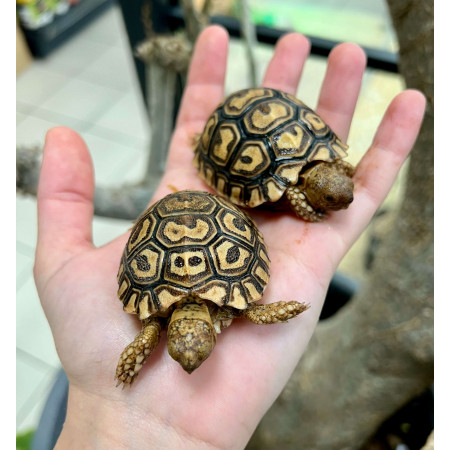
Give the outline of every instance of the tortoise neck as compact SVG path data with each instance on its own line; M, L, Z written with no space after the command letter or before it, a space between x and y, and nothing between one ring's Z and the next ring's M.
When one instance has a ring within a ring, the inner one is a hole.
M201 299L197 294L190 292L192 293L187 294L185 298L179 302L178 307L181 307L186 304L195 304L202 305L206 303L205 300Z
M212 324L211 315L210 317L209 309L205 301L201 300L196 296L188 296L185 300L181 301L179 305L176 307L172 313L169 325L177 320L184 319L188 319L201 320L208 323Z

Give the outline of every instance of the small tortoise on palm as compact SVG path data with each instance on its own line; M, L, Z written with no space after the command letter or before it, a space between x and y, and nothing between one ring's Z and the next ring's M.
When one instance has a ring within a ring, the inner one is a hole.
M354 167L345 161L347 147L315 112L290 94L267 88L243 89L230 95L220 104L207 121L205 128L196 145L194 163L205 182L220 194L238 205L253 208L268 202L277 202L281 199L287 200L294 213L304 220L314 222L324 220L327 211L347 208L353 199L353 181Z
M270 262L262 236L249 216L225 200L209 193L193 191L182 191L167 196L149 208L136 222L123 252L117 278L119 286L118 294L126 312L138 315L143 325L142 330L121 354L116 371L118 383L131 384L151 353L159 342L162 329L167 328L169 354L189 373L196 369L209 355L215 346L217 333L229 326L234 318L246 318L258 324L284 322L307 309L305 304L294 301L280 302L264 305L254 303L261 299L269 278Z

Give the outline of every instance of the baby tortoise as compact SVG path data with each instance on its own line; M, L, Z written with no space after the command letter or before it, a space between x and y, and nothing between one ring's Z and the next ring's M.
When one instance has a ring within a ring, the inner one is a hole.
M268 202L277 202L282 198L287 201L296 215L307 221L315 222L324 220L327 211L345 209L353 200L353 183L354 167L344 160L348 148L316 113L302 102L290 94L267 88L253 88L241 90L230 95L220 104L210 117L196 145L194 163L205 182L222 196L241 206L253 208Z
M254 303L262 298L263 292L269 280L270 263L263 237L250 217L227 201L209 193L193 191L181 191L167 196L150 207L136 222L124 250L117 277L119 286L118 295L126 312L138 315L142 323L142 330L121 354L116 371L118 383L131 384L158 343L163 329L167 328L169 354L189 373L196 369L209 355L215 346L217 333L230 325L234 318L246 318L257 324L268 324L286 321L307 309L308 305L294 301L272 303L265 305Z

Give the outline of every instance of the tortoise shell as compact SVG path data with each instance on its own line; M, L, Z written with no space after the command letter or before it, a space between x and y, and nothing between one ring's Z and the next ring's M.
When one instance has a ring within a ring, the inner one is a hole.
M302 102L290 94L267 88L253 88L241 90L230 95L222 102L209 118L196 146L194 164L199 170L200 176L221 195L228 198L237 205L255 207L265 202L274 202L280 199L288 186L296 185L303 167L309 163L317 161L332 162L345 157L348 146L342 142L325 122L311 109Z
M239 309L245 309L247 305L260 299L269 279L270 260L262 236L249 216L225 200L209 193L193 191L182 191L167 196L146 210L135 223L123 253L117 277L119 286L118 295L128 313L138 314L141 321L153 315L167 316L171 311L171 306L189 294L194 294L219 306L226 305Z

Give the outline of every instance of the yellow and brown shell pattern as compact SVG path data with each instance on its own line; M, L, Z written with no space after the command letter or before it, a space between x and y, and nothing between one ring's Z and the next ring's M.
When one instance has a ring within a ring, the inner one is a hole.
M260 299L269 279L270 260L262 236L249 216L218 196L199 191L181 191L167 196L146 210L135 223L123 253L117 278L119 286L118 295L128 313L137 313L142 321L152 315L169 315L170 307L192 293L219 306L226 305L239 309L245 309L247 305Z
M209 118L196 146L194 164L199 170L200 176L221 195L228 198L234 203L242 206L255 207L267 201L274 202L280 199L288 186L296 185L301 171L306 164L316 161L332 162L345 157L347 147L315 112L294 96L277 90L266 88L251 88L233 93L224 100Z

